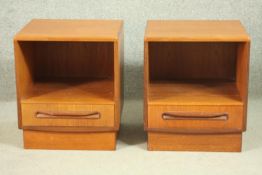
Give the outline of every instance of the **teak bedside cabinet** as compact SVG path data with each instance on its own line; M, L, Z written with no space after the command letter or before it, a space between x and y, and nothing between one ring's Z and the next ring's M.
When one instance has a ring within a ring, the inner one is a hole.
M19 128L23 128L24 142L24 148L41 149L68 149L113 150L116 148L116 136L119 129L122 105L121 94L121 67L123 56L123 36L122 29L123 23L119 20L43 20L33 20L20 31L14 38L18 104L18 108Z
M249 56L250 40L248 35L239 21L168 21L148 21L145 34L144 75L144 89L145 93L144 100L145 129L148 133L148 150L177 150L200 151L229 151L236 152L241 151L242 134L246 129L248 82Z

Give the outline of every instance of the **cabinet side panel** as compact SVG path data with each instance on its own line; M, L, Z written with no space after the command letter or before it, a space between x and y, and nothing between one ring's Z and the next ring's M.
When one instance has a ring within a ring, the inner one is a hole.
M123 68L124 60L123 47L124 41L122 29L121 30L119 34L119 38L118 40L114 42L114 87L115 105L115 126L116 130L119 130L120 124L120 120L123 104Z
M244 132L246 130L247 120L247 110L248 94L248 90L249 72L249 62L250 46L250 42L246 42L244 43L240 43L238 46L237 55L238 53L237 58L236 65L237 63L236 75L236 79L237 87L239 91L241 97L243 101L244 107L244 111L243 115L244 120L243 124L243 128Z
M123 28L122 28L120 36L120 42L119 46L120 50L119 48L120 56L120 79L121 93L120 91L121 96L120 101L121 99L120 106L121 104L120 111L120 118L121 116L124 104L124 35Z
M148 51L148 42L144 42L144 129L147 130L148 126L148 92L149 90L148 91L149 85L149 61L148 56L149 58Z
M18 117L18 126L21 130L22 126L21 106L21 99L27 96L27 94L32 86L33 78L32 79L33 66L32 59L31 59L33 55L33 47L32 43L26 42L21 43L17 41L14 41L15 64L16 74L16 81L17 97Z

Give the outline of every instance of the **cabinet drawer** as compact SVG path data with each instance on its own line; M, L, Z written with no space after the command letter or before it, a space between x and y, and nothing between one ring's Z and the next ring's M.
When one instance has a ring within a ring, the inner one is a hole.
M78 105L72 104L22 104L22 121L23 127L28 126L46 126L50 127L54 126L77 127L114 127L114 105L82 105L76 104Z
M243 105L231 106L165 106L149 105L148 112L148 128L152 130L161 131L167 131L185 133L219 133L234 132L238 132L242 131L243 125Z

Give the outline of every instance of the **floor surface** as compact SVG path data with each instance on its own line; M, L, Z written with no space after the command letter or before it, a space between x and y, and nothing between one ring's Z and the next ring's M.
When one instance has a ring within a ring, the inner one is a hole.
M44 150L23 150L22 131L17 129L16 106L16 102L0 102L0 175L35 174L40 175L44 174L53 175L61 174L65 175L88 174L93 175L106 174L123 175L162 174L175 174L179 175L186 174L193 174L232 175L236 174L241 175L262 175L262 100L249 100L248 125L248 129L243 138L243 151L240 153L221 153L199 152L170 152L166 151L162 152L151 152L146 150L146 135L143 130L142 101L131 100L125 102L124 111L118 143L116 151L66 151Z

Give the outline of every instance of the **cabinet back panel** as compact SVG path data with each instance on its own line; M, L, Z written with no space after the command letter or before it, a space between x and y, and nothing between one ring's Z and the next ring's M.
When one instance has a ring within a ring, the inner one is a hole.
M236 68L237 47L237 43L223 42L220 43L204 42L149 42L149 66L150 80L161 80L184 79L214 79L235 80Z
M34 78L37 80L45 78L72 78L76 77L85 78L112 78L114 69L114 47L113 42L32 42L34 49L33 48L34 56Z

